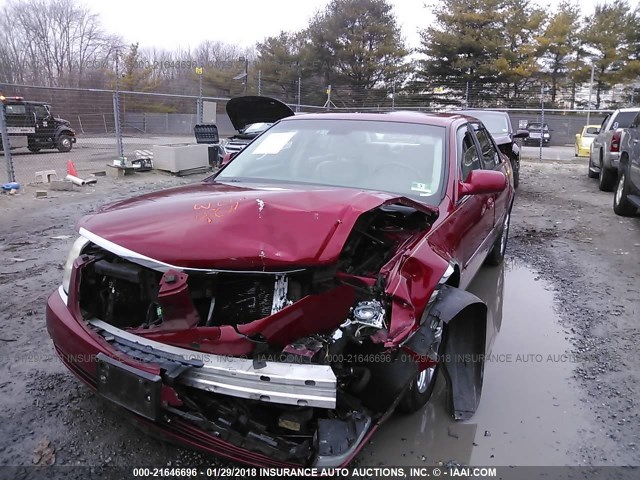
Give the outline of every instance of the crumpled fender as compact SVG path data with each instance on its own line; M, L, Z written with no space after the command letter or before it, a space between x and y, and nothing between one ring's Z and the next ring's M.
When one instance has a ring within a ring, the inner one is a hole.
M487 310L486 304L476 296L462 289L444 285L434 304L424 312L426 317L422 323L421 329L429 327L433 318L439 318L446 326L443 340L444 348L440 361L448 385L450 414L457 420L470 418L475 412L479 403L482 389L486 338Z

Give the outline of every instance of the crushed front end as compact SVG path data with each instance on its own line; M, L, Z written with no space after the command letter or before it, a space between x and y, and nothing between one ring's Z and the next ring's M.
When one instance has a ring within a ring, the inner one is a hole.
M124 249L83 228L69 257L63 286L50 297L47 312L48 329L61 358L74 373L103 396L135 413L140 421L182 443L246 463L337 466L349 463L378 425L399 403L406 388L419 371L434 366L437 353L430 349L435 337L425 334L407 299L407 279L413 278L423 289L412 289L426 302L433 299L433 289L416 263L406 262L407 253L422 241L434 216L409 206L397 204L371 209L358 217L335 262L294 268L264 270L180 269ZM410 341L419 330L424 347L418 360ZM432 334L442 330L442 325L434 324Z

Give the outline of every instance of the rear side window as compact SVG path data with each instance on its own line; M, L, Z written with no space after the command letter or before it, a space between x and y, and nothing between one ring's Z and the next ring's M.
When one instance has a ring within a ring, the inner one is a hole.
M636 116L638 112L634 111L629 112L619 112L614 119L610 129L624 128L628 128L631 124Z
M22 115L26 114L26 109L25 105L6 105L6 114L11 115Z

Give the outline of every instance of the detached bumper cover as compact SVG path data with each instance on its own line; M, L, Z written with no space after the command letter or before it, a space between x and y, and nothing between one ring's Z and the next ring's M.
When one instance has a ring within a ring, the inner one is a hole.
M252 359L207 354L168 345L137 336L112 326L100 320L92 320L88 322L112 342L122 339L139 346L141 352L147 352L163 356L167 354L189 361L200 361L202 366L198 367L194 366L180 375L177 383L220 394L272 403L332 409L336 407L336 378L330 366L318 365L305 365L289 363L267 362L263 368L255 369Z

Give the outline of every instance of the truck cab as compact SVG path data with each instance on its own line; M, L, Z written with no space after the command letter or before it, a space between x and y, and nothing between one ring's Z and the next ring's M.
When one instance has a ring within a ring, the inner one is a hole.
M36 153L44 149L56 149L61 152L69 152L76 141L76 135L69 121L52 115L50 106L44 102L26 101L21 97L8 97L0 96L0 100L5 106L7 128L12 149L26 147L32 152ZM2 145L0 140L0 149Z

